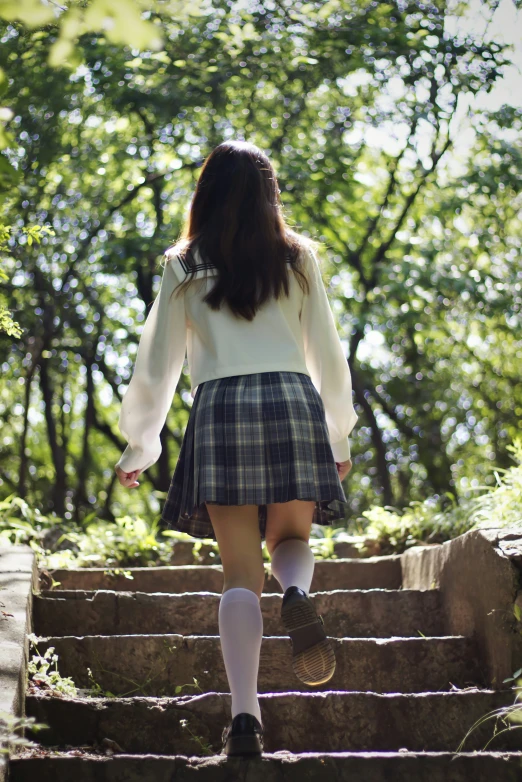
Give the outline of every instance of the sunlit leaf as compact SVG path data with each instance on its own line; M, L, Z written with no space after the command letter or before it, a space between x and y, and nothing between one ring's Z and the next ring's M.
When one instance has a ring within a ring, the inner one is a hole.
M19 21L31 28L47 24L55 20L55 15L51 7L37 0L20 0L16 3L11 0L0 0L0 17L8 21Z
M64 39L59 39L50 47L49 60L49 64L53 67L57 67L64 64L71 55L74 49L72 41Z

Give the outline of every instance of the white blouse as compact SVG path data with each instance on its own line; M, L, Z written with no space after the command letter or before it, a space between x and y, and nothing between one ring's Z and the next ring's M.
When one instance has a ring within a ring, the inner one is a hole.
M187 354L192 398L200 382L223 377L272 371L291 371L309 375L323 402L330 441L335 461L350 459L349 436L358 418L353 406L351 374L336 327L315 253L308 246L303 253L304 268L310 282L310 294L304 293L289 265L290 295L277 300L273 297L260 308L251 322L236 318L226 305L216 312L201 300L215 282L216 267L204 262L196 251L196 280L179 297L173 295L174 288L185 278L187 268L178 256L167 253L160 289L144 325L138 348L133 374L122 401L118 426L128 445L117 464L124 471L145 470L157 461L161 452L160 433L165 423Z

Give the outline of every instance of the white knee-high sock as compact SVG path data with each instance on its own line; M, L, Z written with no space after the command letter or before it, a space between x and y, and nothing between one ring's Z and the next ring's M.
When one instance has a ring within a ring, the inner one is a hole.
M294 538L281 541L272 553L271 560L271 570L285 592L289 586L297 586L308 594L311 586L315 564L315 557L307 542L301 539Z
M232 718L243 711L252 714L261 722L261 715L257 692L257 683L261 642L263 633L263 621L259 598L256 593L247 588L230 588L222 594L219 606L218 619L222 653L232 698Z
M289 538L281 541L272 553L272 572L279 582L284 592L291 586L297 586L308 594L314 573L315 561L314 553L306 541L299 538Z

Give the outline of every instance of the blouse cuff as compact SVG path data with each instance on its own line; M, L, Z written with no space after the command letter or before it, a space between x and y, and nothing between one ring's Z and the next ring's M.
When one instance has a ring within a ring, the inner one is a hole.
M129 444L114 467L120 467L124 472L129 473L137 470L144 471L153 464L160 457L153 458L149 457L148 459L141 449L132 448Z
M334 444L331 444L332 451L336 462L341 462L345 461L351 458L351 453L349 440L348 436L342 440Z

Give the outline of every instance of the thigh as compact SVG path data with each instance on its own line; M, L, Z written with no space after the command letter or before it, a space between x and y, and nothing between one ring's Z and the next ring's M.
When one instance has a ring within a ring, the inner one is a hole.
M207 510L216 536L224 574L224 581L223 592L234 587L242 587L255 591L260 598L263 589L265 577L258 517L258 505L229 506L206 503Z
M270 556L276 547L283 539L292 538L299 538L308 542L311 530L312 521L316 503L312 501L293 500L285 503L272 503L267 505L267 516L265 536L266 545Z

